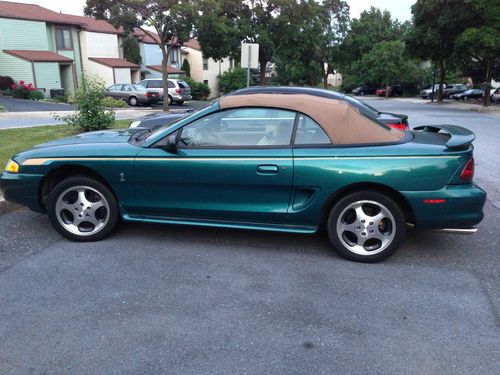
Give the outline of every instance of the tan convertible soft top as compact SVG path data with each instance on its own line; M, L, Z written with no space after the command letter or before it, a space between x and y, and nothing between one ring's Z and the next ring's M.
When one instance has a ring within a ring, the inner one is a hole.
M364 144L394 142L399 140L404 136L404 132L392 128L386 129L359 113L357 109L344 101L303 94L249 94L222 97L219 102L221 109L249 106L281 108L301 112L312 118L322 127L332 140L334 144Z

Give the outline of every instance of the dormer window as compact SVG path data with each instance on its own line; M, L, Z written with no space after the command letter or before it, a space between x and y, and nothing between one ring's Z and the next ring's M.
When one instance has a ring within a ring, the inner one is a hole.
M55 31L56 46L57 50L73 50L72 40L71 35L71 30L66 28L56 28Z

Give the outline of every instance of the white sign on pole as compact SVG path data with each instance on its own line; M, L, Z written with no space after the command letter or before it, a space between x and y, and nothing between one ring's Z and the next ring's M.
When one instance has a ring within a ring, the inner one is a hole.
M241 43L241 67L244 68L257 69L258 67L259 44L255 43Z

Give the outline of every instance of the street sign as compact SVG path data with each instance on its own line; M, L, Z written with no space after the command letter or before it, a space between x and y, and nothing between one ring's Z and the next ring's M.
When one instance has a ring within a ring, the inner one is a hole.
M241 67L244 68L257 69L258 67L259 44L255 43L241 43Z

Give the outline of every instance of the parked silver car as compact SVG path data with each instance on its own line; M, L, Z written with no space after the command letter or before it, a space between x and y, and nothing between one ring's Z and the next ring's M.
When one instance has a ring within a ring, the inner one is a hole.
M116 84L111 86L106 90L105 95L112 97L116 99L122 99L126 101L129 105L134 106L141 104L149 104L157 102L161 100L161 96L156 92L147 89L140 85L134 84Z
M183 101L188 101L192 99L190 86L184 81L176 79L168 79L168 103L171 104L174 102L181 105L185 102ZM152 90L160 94L162 101L164 96L163 89L163 80L160 78L152 78L148 79L144 79L137 84L141 85L149 90Z

